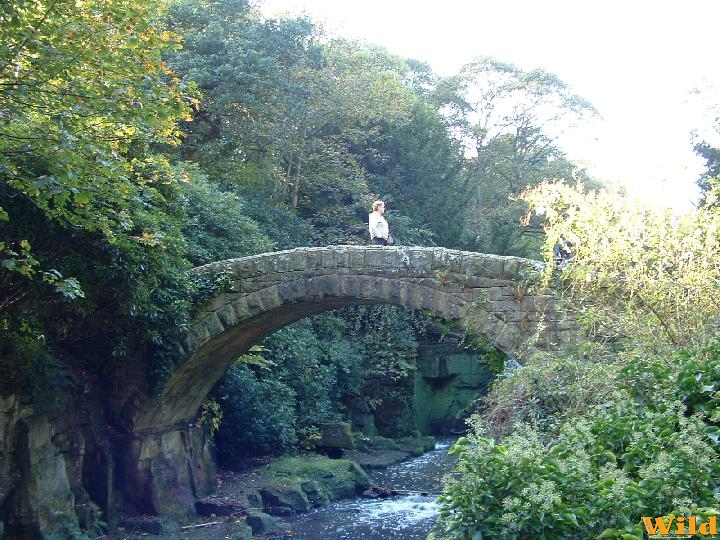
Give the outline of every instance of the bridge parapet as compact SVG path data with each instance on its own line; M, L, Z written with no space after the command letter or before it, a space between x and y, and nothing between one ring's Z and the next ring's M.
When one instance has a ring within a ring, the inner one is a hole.
M308 303L345 305L361 303L390 303L437 312L443 318L462 321L467 315L469 306L480 307L500 322L517 324L536 321L538 314L552 298L552 292L527 294L527 284L537 279L545 267L540 262L514 257L506 257L438 248L399 247L332 246L324 248L302 248L213 263L196 269L197 273L226 284L194 321L184 345L185 355L191 355L211 339L238 324L281 307ZM508 342L507 338L497 346L503 349L513 349L520 343ZM492 331L485 322L480 330ZM306 310L295 309L299 316ZM494 342L497 335L488 335Z

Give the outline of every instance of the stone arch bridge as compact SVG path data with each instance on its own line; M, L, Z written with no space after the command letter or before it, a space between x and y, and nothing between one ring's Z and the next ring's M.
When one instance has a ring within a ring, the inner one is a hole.
M573 326L554 310L552 290L536 291L528 285L538 280L544 268L543 263L515 257L505 257L439 248L419 247L331 246L320 248L302 248L216 262L197 268L193 271L218 288L191 324L181 348L184 359L164 388L160 399L129 395L122 412L134 441L126 455L127 475L137 492L149 494L157 511L162 513L168 501L157 484L159 476L171 478L172 492L198 496L202 482L192 470L200 452L187 433L203 399L236 358L259 340L284 326L310 315L348 305L385 303L432 311L441 317L471 328L508 354L523 359L537 351L562 348L572 340ZM187 467L178 466L185 459Z

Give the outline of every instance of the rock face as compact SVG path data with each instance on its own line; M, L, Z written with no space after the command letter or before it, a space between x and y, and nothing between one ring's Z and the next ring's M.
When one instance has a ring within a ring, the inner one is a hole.
M457 344L450 340L442 343L425 342L419 347L415 380L414 405L416 429L422 433L437 435L446 435L463 432L466 428L464 420L472 408L475 400L486 393L492 376L489 370L480 361L478 354L459 348Z
M79 396L73 391L36 399L32 407L25 401L13 395L0 398L0 537L17 540L34 539L43 531L62 530L67 527L92 528L101 517L99 509L107 515L113 513L110 505L113 482L112 456L109 441L97 412L102 409L92 396Z
M124 439L118 442L118 461L121 483L120 487L127 501L144 512L181 517L194 514L194 504L196 499L209 494L214 484L215 470L203 430L191 425L187 427L159 433L149 433Z
M102 413L104 407L100 399L86 388L81 391L66 388L54 390L53 395L36 398L32 404L14 395L0 398L0 537L4 540L34 540L54 531L57 538L64 538L80 528L101 533L100 520L111 524L116 519L121 501L125 502L125 509L174 515L186 515L188 506L207 493L212 483L214 470L203 433L194 427L140 438L124 435L110 428Z

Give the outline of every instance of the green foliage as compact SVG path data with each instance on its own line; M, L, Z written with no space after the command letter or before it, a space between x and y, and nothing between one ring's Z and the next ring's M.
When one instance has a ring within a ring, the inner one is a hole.
M298 399L294 405L296 413L296 428L301 429L308 428L320 422L339 419L332 399L336 397L338 361L330 353L334 350L326 350L323 343L313 331L311 323L300 322L282 329L263 341L263 346L267 348L275 366L272 375L291 388Z
M699 156L705 160L705 171L698 180L697 183L701 190L701 202L704 204L717 205L717 197L712 195L713 191L717 191L720 186L719 177L720 179L720 149L713 146L706 142L701 142L694 145L694 150Z
M545 182L523 196L533 211L547 219L545 253L548 261L554 244L561 234L575 244L573 262L563 268L562 276L567 287L567 307L579 318L584 320L598 339L618 340L654 350L691 344L702 345L716 333L719 314L716 300L720 291L720 269L716 263L720 255L720 213L711 207L705 207L677 216L669 210L654 209L612 188L586 192L582 185L571 187L561 182Z
M452 450L459 455L458 478L450 483L441 500L441 521L447 538L471 538L478 532L491 537L514 538L593 538L609 528L630 532L637 529L641 516L660 516L675 511L691 515L698 507L717 506L719 461L717 445L709 438L709 427L699 415L687 416L685 405L676 401L666 401L656 410L639 406L637 402L619 395L616 402L599 405L563 424L556 437L549 443L545 442L545 436L530 426L521 423L498 444L485 436L485 421L475 417L472 435L461 440Z
M183 222L182 229L187 242L187 256L193 264L200 265L217 261L271 251L275 244L260 232L258 224L245 214L245 203L239 194L226 191L209 181L205 175L192 166L187 166L184 170L187 180L182 185L182 192L186 211L188 218Z
M84 529L80 525L76 516L64 511L57 511L53 517L54 523L44 532L43 537L49 540L90 540L101 537L107 532L107 524L100 520L96 519ZM99 509L94 503L90 502L88 504L91 510L91 515L95 518L101 513Z
M266 453L280 453L296 446L307 447L316 435L318 422L341 420L340 412L348 400L361 398L378 418L378 428L387 435L410 434L413 430L413 387L411 379L415 372L416 332L422 332L427 321L424 316L389 306L365 306L338 310L309 318L289 326L266 338L259 347L239 359L243 366L235 366L213 392L214 399L220 403L224 412L223 422L216 438L218 453L226 465L239 466L230 456L240 448L243 457ZM269 403L256 403L262 394ZM260 429L270 430L262 435L255 432Z
M217 402L222 405L223 419L215 438L219 463L234 468L243 466L245 458L255 455L278 454L291 450L298 441L295 426L295 392L285 384L271 377L257 376L249 367L236 363L229 371L213 393Z
M0 115L4 120L0 136L0 217L4 222L0 234L0 318L6 331L1 337L16 367L12 380L28 379L34 367L26 364L31 356L39 360L38 342L48 349L61 344L82 356L85 341L94 339L96 348L120 356L129 342L148 342L162 365L172 349L162 332L182 326L187 305L183 298L190 286L184 276L183 241L177 227L180 210L175 205L174 177L166 158L150 146L178 144L177 120L189 117L187 88L165 67L160 56L177 45L177 37L155 26L159 5L135 0L59 2L35 0L3 5L0 34Z
M547 357L538 359L512 371L511 375L494 380L491 392L481 400L483 415L493 436L500 438L513 430L518 422L532 427L549 438L554 436L565 421L588 413L589 408L612 400L615 389L614 377L618 368L612 365L590 362L581 358L570 357L562 358Z
M469 217L463 238L463 248L498 254L536 257L539 251L539 233L520 227L520 220L527 206L516 198L523 190L549 177L573 179L575 166L568 162L557 143L557 134L569 128L576 122L596 114L592 106L580 97L572 94L566 84L553 75L539 69L528 72L490 58L482 57L463 67L459 74L440 81L433 94L452 128L452 132L465 149L467 155L462 172L462 184L468 186L465 211Z
M179 134L175 121L188 116L182 87L162 63L161 55L178 44L175 35L154 28L152 14L159 6L134 0L59 2L35 0L2 6L4 23L0 29L0 110L5 120L0 139L0 186L5 197L17 192L30 199L51 219L92 231L100 231L111 240L133 228L132 216L124 210L131 196L141 197L165 178L144 174L149 168L164 166L160 158L142 155L138 150L151 142L177 144ZM3 204L6 215L12 220L12 212Z
M223 412L219 403L215 400L206 398L201 405L198 419L196 422L196 427L205 429L209 436L212 438L219 428L222 422Z
M547 218L547 260L554 242L562 234L575 243L575 257L557 272L553 263L548 263L547 282L564 285L569 312L589 323L591 342L579 344L580 356L538 358L494 385L482 416L474 417L472 434L453 449L459 456L458 474L450 481L441 502L441 529L448 538L468 539L477 534L503 538L642 538L641 516L706 516L720 512L720 446L719 413L720 349L717 331L717 293L718 215L711 205L681 216L649 209L610 190L585 193L583 186L570 187L561 183L544 183L524 195L532 210ZM603 346L602 337L614 340L612 347ZM498 444L488 433L503 437Z

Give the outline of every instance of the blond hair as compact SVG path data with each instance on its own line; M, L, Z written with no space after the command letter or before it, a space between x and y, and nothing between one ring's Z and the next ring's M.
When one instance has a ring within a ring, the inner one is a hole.
M372 206L372 210L375 211L377 210L379 206L384 205L384 202L381 200L377 200L373 202Z

